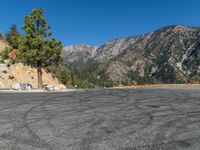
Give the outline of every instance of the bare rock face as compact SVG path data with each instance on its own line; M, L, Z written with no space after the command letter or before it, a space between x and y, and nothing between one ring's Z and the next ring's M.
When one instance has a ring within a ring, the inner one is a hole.
M124 51L132 44L136 43L140 38L139 36L137 37L138 36L134 37L124 38L113 40L108 42L102 46L100 46L97 50L96 54L93 59L94 60L95 60L99 62L103 62L107 60L111 59L118 55Z
M78 46L72 46L64 47L63 51L62 52L62 56L64 57L65 61L70 62L85 62L94 57L96 53L96 50L99 48L94 46L80 45L76 45Z
M86 61L90 61L97 62L104 65L104 69L101 68L109 79L115 83L127 82L128 83L135 83L139 81L145 83L154 80L164 83L184 83L200 77L200 28L189 27L178 25L172 26L164 27L153 32L140 36L131 37L118 39L110 41L103 45L96 48L91 55L91 47L87 47L84 51L78 47L75 49L71 46L71 53L74 55L67 55L69 56L64 58L67 60L71 58L88 58L82 60ZM87 51L90 51L87 56ZM97 73L99 68L97 68Z
M124 82L129 81L129 78L125 75L127 75L129 69L128 66L124 65L126 64L120 63L118 61L114 61L116 62L113 62L110 64L108 69L106 73L109 74L109 79L116 83L120 83Z

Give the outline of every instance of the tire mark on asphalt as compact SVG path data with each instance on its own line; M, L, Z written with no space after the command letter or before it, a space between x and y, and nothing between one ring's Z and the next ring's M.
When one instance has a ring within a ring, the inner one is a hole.
M35 109L41 105L42 104L47 102L43 101L41 103L37 105L30 108L22 114L21 115L20 120L16 123L18 124L14 123L14 125L13 130L9 133L5 133L1 135L0 136L1 138L8 139L12 141L14 141L10 144L9 149L13 150L17 149L18 142L26 145L31 145L36 147L43 148L45 147L49 149L50 150L52 150L51 145L46 142L39 137L36 133L32 131L27 122L27 118L29 113L30 113ZM26 131L30 138L26 139L20 136L20 132L21 130ZM47 96L45 95L43 98L44 98ZM28 101L27 103L29 103Z
M24 101L17 101L14 105L22 104L25 105L21 107L26 109L21 111L8 103L14 110L11 112L21 116L21 118L15 118L15 131L13 132L13 136L4 134L9 141L16 140L16 146L12 149L16 149L20 148L17 144L23 144L45 149L58 150L63 149L99 150L102 143L106 145L112 145L112 149L121 150L155 150L159 149L166 150L179 150L190 149L194 146L200 143L200 111L198 103L199 99L189 94L179 91L173 92L173 90L145 90L145 92L142 90L110 90L90 91L79 93L62 94L58 93L45 95L41 101L41 99L35 100L36 104L32 102L31 98L27 100L27 104L23 104ZM46 127L55 138L62 141L66 140L65 144L58 141L52 141L52 138L45 138L36 134L40 131L39 127L32 125L37 120L46 120ZM83 135L78 135L68 132L70 130L76 131L79 127L86 131ZM30 116L37 113L44 113L38 119ZM26 138L20 134L23 130L30 137ZM68 128L61 130L64 125L70 126ZM65 119L62 122L58 117ZM59 124L53 119L59 119L57 120ZM120 139L125 139L125 141L121 141ZM69 118L72 118L69 123ZM148 142L145 141L147 137ZM83 127L87 125L84 129Z

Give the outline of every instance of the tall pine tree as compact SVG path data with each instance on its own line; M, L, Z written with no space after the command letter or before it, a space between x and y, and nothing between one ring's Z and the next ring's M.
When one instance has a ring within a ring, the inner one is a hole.
M52 64L53 63L59 63L61 60L60 54L62 49L62 44L61 42L57 42L55 38L51 38L52 33L48 30L50 30L50 26L47 24L46 19L44 16L44 10L40 8L33 10L30 15L25 17L24 24L22 28L25 32L20 38L19 47L19 59L26 64L34 66L37 68L38 80L38 87L39 89L43 88L42 75L42 67L45 67Z

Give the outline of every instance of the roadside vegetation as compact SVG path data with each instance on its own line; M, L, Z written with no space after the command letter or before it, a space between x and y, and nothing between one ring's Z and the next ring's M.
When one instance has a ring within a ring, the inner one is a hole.
M111 87L113 86L113 82L109 80L108 75L107 77L106 70L105 71L103 67L102 68L103 64L96 62L76 62L78 63L74 62L76 63L65 63L65 67L67 68L80 79L88 82L99 87Z
M52 75L58 79L58 80L69 88L94 88L95 86L95 85L91 83L86 80L81 79L76 76L78 75L76 75L68 69L62 65L51 65L47 67L46 66L46 70L51 73L54 74Z

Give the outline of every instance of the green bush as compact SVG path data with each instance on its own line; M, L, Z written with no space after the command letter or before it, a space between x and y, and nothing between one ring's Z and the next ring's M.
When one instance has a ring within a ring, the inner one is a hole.
M74 88L72 87L79 88L92 88L95 86L87 81L83 81L85 80L80 79L76 76L70 71L65 67L61 65L51 65L46 68L47 71L53 74L53 76L57 78L58 80L69 88Z
M7 48L4 49L0 54L0 55L3 60L8 59L9 59L9 54L12 50L12 49L7 47Z

